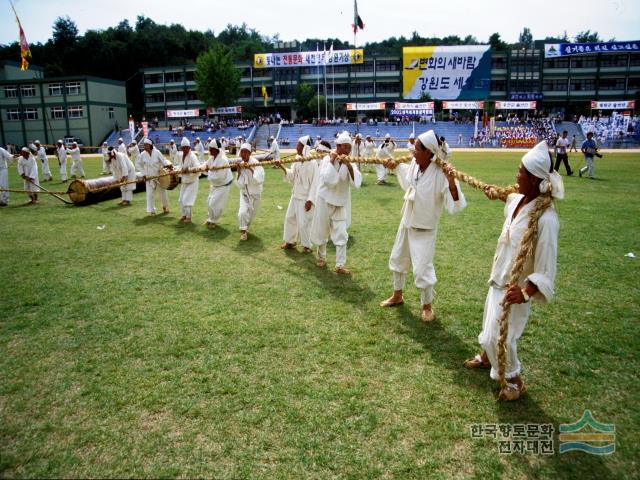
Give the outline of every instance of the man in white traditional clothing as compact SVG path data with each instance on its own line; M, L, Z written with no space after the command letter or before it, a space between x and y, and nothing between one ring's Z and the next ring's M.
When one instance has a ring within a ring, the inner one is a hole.
M34 143L36 150L36 157L42 164L42 168L43 182L47 182L52 181L52 175L49 166L48 159L45 148L40 144L39 140L35 140Z
M376 157L381 160L387 160L394 159L394 153L396 146L395 141L389 136L391 135L387 133L385 136L385 140L380 144ZM386 167L381 164L376 164L377 184L382 185L386 184L385 175L386 177Z
M508 195L504 211L505 219L494 257L484 311L482 332L477 338L484 352L464 362L466 368L490 368L490 378L499 380L498 367L498 346L500 334L500 322L503 306L510 305L508 320L508 335L506 339L506 359L505 378L508 386L501 388L500 398L504 400L517 400L525 390L521 374L522 367L517 352L517 342L524 330L531 310L530 299L545 303L552 301L554 294L558 242L559 218L552 202L539 216L537 237L531 246L530 255L524 259L524 267L517 285L509 284L512 268L521 248L521 241L528 229L531 214L535 211L538 197L543 193L559 200L564 199L564 188L561 176L554 169L546 141L542 141L523 156L517 175L518 192Z
M178 149L176 144L174 140L172 139L169 144L169 156L170 160L172 163L177 164L179 160L178 157Z
M127 149L128 157L134 165L136 171L141 172L142 170L142 164L140 156L140 151L139 146L135 140L133 140Z
M161 187L157 179L148 179L145 177L158 176L163 168L173 169L172 165L153 144L153 142L147 138L143 143L144 150L141 154L142 172L145 178L146 188L147 214L155 215L156 213L154 202L154 196L159 194L164 214L169 213L169 204L167 191Z
M198 160L201 163L205 163L205 148L202 143L199 137L196 137L194 142L194 146L193 150L194 150ZM182 147L182 142L181 144L181 149Z
M67 165L67 151L62 140L61 139L57 141L57 155L59 163L60 170L60 174L62 183L66 183L68 181L67 174L66 163Z
M180 157L180 162L178 163L181 180L181 187L179 197L179 202L181 210L181 217L179 221L186 223L192 223L192 209L196 200L199 187L199 181L200 173L199 169L201 165L196 155L192 152L189 140L185 136L181 142L182 155Z
M322 159L319 167L314 218L313 217L311 240L318 246L316 266L321 267L326 267L326 249L328 240L330 237L336 248L336 262L334 272L341 274L350 274L346 267L348 234L347 230L350 222L350 200L351 194L350 187L360 188L362 180L361 174L357 167L345 159L338 159L338 155L349 155L351 148L351 139L348 132L344 131L336 138L336 150L331 152Z
M18 173L23 179L24 183L24 190L28 191L30 199L29 205L38 204L39 180L37 162L35 158L27 147L22 147L17 167Z
M408 149L410 155L412 155L414 154L416 149L415 146L415 136L413 132L409 135L407 146L407 150Z
M221 141L213 138L209 144L209 158L206 164L208 171L207 176L210 187L209 193L207 201L208 207L208 217L205 223L207 228L211 229L215 228L226 206L233 181L233 175L229 166L229 161L224 151Z
M120 153L127 154L127 148L122 137L121 137L116 141L118 142L117 149Z
M110 155L109 151L109 147L107 142L103 142L101 147L102 161L102 168L101 175L107 175L110 173L109 162Z
M259 161L251 155L252 146L248 143L243 143L240 149L241 162L236 163L237 169L237 185L240 191L240 199L238 216L240 232L241 232L240 240L245 242L248 238L248 230L255 217L261 202L261 198L265 176L264 168L259 165Z
M316 183L318 178L318 165L316 161L312 160L294 162L290 168L285 168L278 159L276 165L283 170L286 181L292 184L292 194L285 217L282 249L294 249L299 236L304 253L312 253L312 246L310 236L311 225L313 218L313 209L315 198ZM311 150L311 139L309 135L299 138L296 148L296 161L309 155Z
M318 146L319 146L322 140L322 137L319 135L317 135L316 138L313 148L317 150Z
M113 177L119 182L134 182L136 179L136 170L134 165L128 156L118 151L113 147L108 147L107 165ZM131 205L133 197L133 192L136 187L136 183L129 183L120 187L122 198L118 205L127 206Z
M85 173L83 167L83 162L81 156L81 151L77 143L78 142L73 142L71 148L67 149L67 154L71 155L72 163L70 173L72 178L76 178L79 173L80 178L85 178Z
M437 280L433 263L439 219L444 207L451 215L465 209L466 201L458 182L452 174L452 167L448 165L443 169L434 162L436 157L445 161L449 154L448 147L438 139L432 129L419 136L413 159L410 164L397 164L394 159L387 162L389 168L397 168L398 181L405 194L401 220L389 260L389 268L393 274L394 294L380 304L383 308L404 304L403 291L408 271L413 271L415 285L420 291L422 309L421 314L422 321L426 323L435 320L435 314L432 307L434 296L434 286Z
M5 149L0 147L0 189L9 189L8 176L8 169L9 163L13 160L13 156ZM0 207L8 206L9 196L9 192L5 191L0 191Z

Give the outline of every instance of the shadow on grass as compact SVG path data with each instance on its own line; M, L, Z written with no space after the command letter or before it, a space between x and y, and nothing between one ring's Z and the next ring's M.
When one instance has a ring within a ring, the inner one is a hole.
M208 229L206 225L199 225L195 232L204 238L208 240L217 241L222 240L229 236L231 232L227 229L219 225L212 229Z
M261 238L251 233L248 234L248 238L245 242L240 240L240 233L238 229L237 233L238 239L238 243L232 248L237 252L239 252L251 254L255 252L264 250L264 244Z
M559 455L558 425L565 421L552 416L543 409L535 399L535 386L517 402L497 402L498 384L489 378L489 370L469 371L462 366L463 360L469 356L469 346L444 326L438 319L426 325L422 323L418 311L412 311L405 305L392 308L400 321L401 327L408 336L423 346L430 355L430 360L453 372L458 383L463 387L479 391L479 398L486 397L483 392L488 389L493 390L496 398L495 411L500 424L552 424L555 430L554 441L555 455L503 455L504 459L515 465L525 473L525 478L591 478L612 478L613 474L600 456L581 454ZM577 421L577 418L569 421Z
M156 223L177 222L177 218L172 216L169 214L162 214L150 215L148 214L143 217L133 219L133 224L140 225L146 225Z

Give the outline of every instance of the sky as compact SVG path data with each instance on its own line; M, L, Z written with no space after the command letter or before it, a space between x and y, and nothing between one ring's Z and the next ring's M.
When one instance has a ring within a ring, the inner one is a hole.
M634 0L531 0L527 1L469 0L447 0L438 2L429 0L359 0L358 11L365 24L365 29L357 34L357 46L395 36L410 37L415 30L423 37L457 35L463 38L469 34L484 42L494 32L499 32L502 39L508 42L516 42L523 27L530 27L534 40L561 34L566 30L570 37L583 30L597 31L603 39L632 40L640 39L640 0ZM57 1L35 0L13 0L29 43L45 42L52 36L52 24L58 16L69 16L77 25L81 34L89 30L103 30L127 18L133 26L138 15L145 15L160 24L180 23L187 29L205 31L211 29L217 34L229 23L239 25L243 22L263 35L273 36L278 33L282 41L310 38L338 38L352 43L353 4L352 0L236 0L232 2L216 0L189 0L183 3L176 0L149 0L145 1L117 0L61 0ZM8 0L0 0L4 12L0 16L0 44L7 44L17 40L18 29Z

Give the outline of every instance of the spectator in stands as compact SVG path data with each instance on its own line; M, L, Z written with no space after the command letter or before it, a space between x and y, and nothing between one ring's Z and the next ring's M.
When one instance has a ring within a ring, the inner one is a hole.
M555 145L556 156L556 160L554 170L559 171L560 163L563 162L566 170L567 176L571 176L573 173L569 164L568 159L568 148L569 144L568 135L568 131L564 130L562 133L562 137L557 139Z

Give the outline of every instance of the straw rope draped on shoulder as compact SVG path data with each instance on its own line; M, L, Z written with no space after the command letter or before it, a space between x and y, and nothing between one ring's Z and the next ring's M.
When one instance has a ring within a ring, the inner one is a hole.
M538 233L538 225L540 217L552 204L552 197L548 194L537 196L535 207L530 213L527 229L522 238L520 243L518 252L513 264L510 274L509 285L517 285L523 272L524 266L528 258L535 256L535 248L537 243ZM506 363L506 347L509 328L508 320L511 307L510 305L504 305L503 299L503 307L501 316L499 320L500 332L497 348L498 368L499 380L502 388L506 387L508 382L505 377Z

